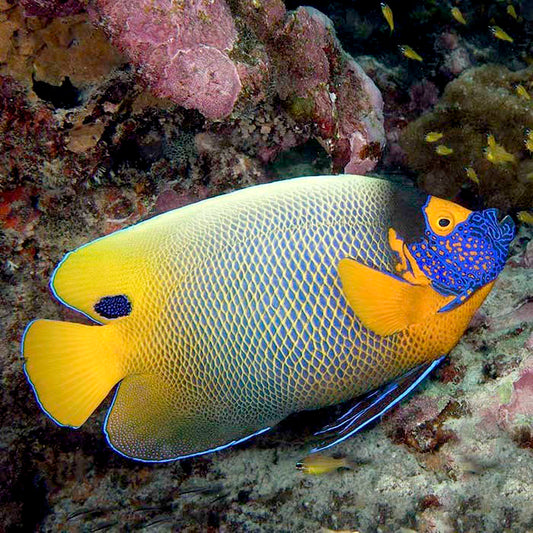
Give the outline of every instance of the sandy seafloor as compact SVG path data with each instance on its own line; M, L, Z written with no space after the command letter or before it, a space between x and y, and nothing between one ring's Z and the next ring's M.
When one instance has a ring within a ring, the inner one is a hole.
M313 445L311 430L332 419L333 411L294 417L268 434L239 447L195 459L162 465L142 464L122 458L107 447L101 428L106 409L101 408L80 431L60 428L42 414L23 375L18 349L24 324L32 317L71 318L47 293L47 279L26 268L17 283L1 285L1 333L10 341L0 344L2 367L1 462L2 530L51 531L247 531L251 532L344 530L365 532L384 531L444 532L448 531L519 532L533 530L533 473L531 421L531 374L533 367L531 348L532 325L531 232L523 227L513 245L509 262L471 327L436 375L381 423L330 450L357 463L357 468L320 476L310 476L296 470L295 465ZM69 228L68 244L83 239Z

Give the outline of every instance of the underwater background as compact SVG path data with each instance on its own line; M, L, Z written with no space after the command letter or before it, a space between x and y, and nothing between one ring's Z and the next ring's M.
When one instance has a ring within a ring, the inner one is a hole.
M533 138L533 1L489 2L389 1L393 30L379 1L299 2L275 0L19 0L0 0L0 330L3 341L0 345L0 531L199 531L524 532L533 530ZM313 431L333 419L339 408L295 415L267 434L220 453L163 465L140 464L120 457L109 448L100 430L108 403L78 431L58 427L40 411L22 370L20 339L26 323L36 316L83 322L83 318L49 298L49 274L65 253L95 238L173 208L241 187L297 176L343 172L387 176L416 183L423 190L473 209L496 207L514 217L520 227L506 267L463 339L428 382L376 425L328 451L349 461L352 468L314 476L295 467L314 445Z

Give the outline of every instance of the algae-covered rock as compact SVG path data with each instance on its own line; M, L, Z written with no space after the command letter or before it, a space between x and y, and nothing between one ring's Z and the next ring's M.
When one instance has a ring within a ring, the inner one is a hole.
M407 153L409 166L420 173L420 185L430 193L445 197L456 197L463 188L467 188L485 204L506 210L530 208L533 203L533 154L524 146L528 131L533 128L533 99L528 99L516 92L519 84L533 95L533 66L515 73L501 65L487 65L482 67L470 69L448 84L441 99L433 112L425 114L404 129L401 139L402 146ZM489 134L494 136L495 142L513 156L509 162L492 162L486 158ZM443 136L438 143L430 143L425 140L425 136L429 131L442 132ZM450 155L439 155L435 149L440 143L454 150ZM466 167L474 168L479 184L467 176Z

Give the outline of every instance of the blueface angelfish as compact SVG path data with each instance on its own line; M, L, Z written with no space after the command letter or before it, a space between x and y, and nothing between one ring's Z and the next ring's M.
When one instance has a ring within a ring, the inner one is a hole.
M82 425L115 385L119 384L105 422L105 434L111 446L125 456L146 461L172 460L218 450L266 430L291 413L332 405L368 393L329 431L337 432L334 444L388 409L419 382L458 341L504 265L515 227L509 216L500 222L494 209L472 212L455 204L385 180L351 175L300 178L245 189L174 210L97 240L66 255L52 275L51 288L57 299L102 324L94 326L39 319L27 326L22 343L25 371L42 408L58 424L75 428Z

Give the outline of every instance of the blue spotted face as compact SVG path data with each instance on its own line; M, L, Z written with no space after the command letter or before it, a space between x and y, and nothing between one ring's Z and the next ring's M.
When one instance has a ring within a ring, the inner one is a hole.
M508 254L509 246L515 235L515 226L511 218L507 217L499 223L496 209L490 209L474 212L467 210L453 203L430 196L423 209L426 226L423 238L406 246L422 272L431 282L432 287L445 296L455 295L457 297L440 311L450 310L458 305L479 288L494 280L503 268Z

